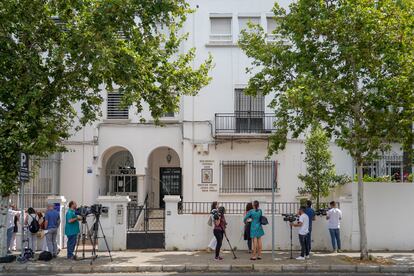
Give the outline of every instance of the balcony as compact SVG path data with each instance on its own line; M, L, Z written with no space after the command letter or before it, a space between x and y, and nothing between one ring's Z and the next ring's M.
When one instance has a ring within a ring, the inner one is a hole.
M215 113L215 134L218 136L267 136L275 130L274 123L276 119L275 115L271 113L257 112L237 112L233 113Z

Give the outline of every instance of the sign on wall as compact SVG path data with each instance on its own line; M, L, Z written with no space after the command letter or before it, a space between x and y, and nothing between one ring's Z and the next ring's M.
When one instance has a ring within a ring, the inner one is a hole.
M217 184L214 183L214 161L212 160L200 160L201 170L201 177L200 182L198 185L201 191L204 192L217 192Z

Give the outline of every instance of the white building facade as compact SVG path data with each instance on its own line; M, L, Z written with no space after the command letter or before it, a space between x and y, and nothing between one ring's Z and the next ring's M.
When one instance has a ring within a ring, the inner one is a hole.
M52 163L60 165L58 171L48 176L54 180L44 180L40 175L32 186L32 198L56 194L64 196L68 201L75 200L80 205L93 205L99 196L114 195L129 196L137 206L145 205L154 208L164 208L164 195L179 195L183 202L248 202L254 200L271 203L272 184L276 186L276 202L298 202L298 188L303 186L297 176L306 173L304 140L290 140L283 151L267 158L267 149L275 120L274 113L268 106L272 95L251 97L242 93L250 78L245 69L251 62L237 45L240 32L249 21L260 24L270 34L275 25L271 11L275 0L254 1L250 0L194 0L189 1L195 12L188 17L183 29L189 36L182 49L196 48L195 67L212 54L215 65L210 74L213 80L194 97L186 96L182 98L179 111L174 114L166 114L161 120L163 126L155 126L147 107L141 115L147 120L143 124L134 107L119 109L120 94L103 94L104 101L100 120L76 133L65 143L68 151L55 156ZM396 145L386 158L366 165L363 172L372 176L391 175L398 171L402 176L402 150ZM355 169L352 158L333 143L331 148L337 173L353 177ZM345 189L339 194L334 194L335 198L352 194L351 189ZM286 8L290 0L280 0L279 4ZM41 207L41 203L33 199L33 207ZM47 189L39 189L42 183L47 183ZM43 190L36 194L36 189Z

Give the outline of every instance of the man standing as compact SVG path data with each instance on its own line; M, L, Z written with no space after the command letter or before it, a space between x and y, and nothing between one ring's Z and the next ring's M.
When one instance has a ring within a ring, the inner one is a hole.
M308 217L305 212L306 208L307 207L301 206L298 213L299 217L299 221L291 224L294 227L300 227L299 232L299 239L301 247L301 255L297 258L295 259L299 260L302 260L309 259L309 253L308 248L309 250L308 244L309 222L309 217Z
M47 206L47 210L45 214L45 226L46 234L45 234L48 250L52 255L54 258L57 257L58 252L57 243L57 234L58 230L57 230L60 224L60 216L59 212L54 209L54 204L50 203Z
M312 207L312 201L308 200L307 203L307 207L305 211L305 212L309 219L309 231L307 241L308 247L308 251L310 254L311 250L311 243L312 223L315 219L315 212L313 208Z
M340 229L340 221L342 218L342 212L336 207L336 203L337 202L334 201L330 202L330 204L331 209L327 212L327 216L329 232L330 233L333 250L333 253L340 252L341 250Z
M15 216L19 216L20 212L21 211L15 211L13 205L10 205L8 210L7 219L7 254L11 254L11 244L13 236L15 226L14 222L15 220Z
M78 217L75 212L75 211L77 207L76 202L70 200L69 205L69 209L67 213L66 214L65 235L67 236L67 258L70 259L74 260L76 258L73 254L75 249L77 238L78 235L80 231L79 226Z

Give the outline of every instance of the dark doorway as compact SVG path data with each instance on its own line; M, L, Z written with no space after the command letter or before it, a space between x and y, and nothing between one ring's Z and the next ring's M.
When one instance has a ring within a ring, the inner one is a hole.
M165 168L160 168L160 208L165 208L165 204L163 200L164 196L167 195L178 195L182 198L182 172L181 168L167 168L163 167Z

